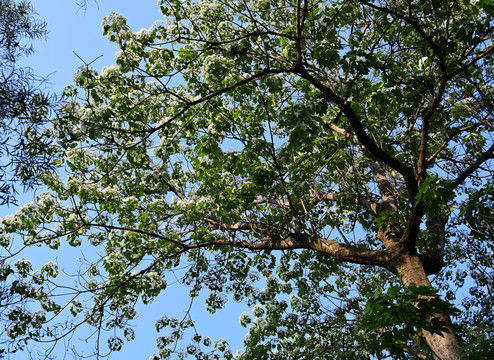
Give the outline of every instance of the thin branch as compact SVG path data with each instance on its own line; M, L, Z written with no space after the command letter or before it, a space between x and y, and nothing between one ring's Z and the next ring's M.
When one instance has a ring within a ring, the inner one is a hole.
M480 166L488 160L494 158L494 142L489 149L483 153L460 174L453 182L450 186L451 191L455 189L465 181L467 177L473 173L480 168Z
M359 0L363 4L367 6L393 16L394 17L403 20L407 23L412 26L412 28L418 32L430 45L434 53L441 59L442 57L442 52L440 46L428 35L425 32L419 25L416 21L409 16L406 16L393 11L390 9L373 4L367 1Z
M448 79L452 78L480 60L484 58L488 55L493 51L494 51L494 44L489 47L481 52L476 56L468 62L466 63L450 74L448 75Z

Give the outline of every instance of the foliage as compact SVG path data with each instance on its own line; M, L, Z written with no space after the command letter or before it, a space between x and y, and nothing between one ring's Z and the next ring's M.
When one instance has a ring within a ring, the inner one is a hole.
M440 298L435 291L429 287L420 287L410 286L405 292L400 292L400 286L389 287L385 295L377 292L370 297L364 310L365 315L360 325L362 329L366 331L370 330L375 339L370 343L377 356L380 352L381 344L389 344L391 353L396 356L403 353L403 349L410 337L416 337L420 342L424 341L422 334L424 330L433 333L439 334L447 330L437 318L423 316L426 314L443 313L457 316L459 311Z
M37 286L38 292L23 291L24 297L39 302L44 312L36 316L26 310L12 321L16 339L57 340L86 323L94 327L97 341L106 329L114 334L108 339L109 351L118 351L137 336L132 326L139 301L146 304L169 291L167 284L177 278L190 289L191 299L207 293L206 308L211 314L224 307L229 298L252 305L252 314L241 314L240 324L248 328L243 350L235 355L224 340L215 341L195 331L194 318L176 319L166 314L155 323L158 334L156 359L172 357L274 359L410 358L414 356L459 359L461 345L465 354L487 359L492 345L492 234L493 84L493 6L487 1L305 1L265 0L251 1L173 0L159 2L164 21L134 33L121 15L112 14L103 20L103 33L120 47L115 64L98 71L84 65L75 76L75 85L66 88L67 101L52 122L53 139L57 144L57 163L64 165L64 172L43 174L43 183L49 190L2 221L2 245L12 253L36 245L58 250L64 243L87 251L75 285L67 287L47 264L37 273L24 260L14 264L12 273ZM55 323L66 316L74 318L72 327Z
M46 36L47 32L45 23L37 19L31 4L25 1L18 2L9 0L0 0L0 155L1 159L0 180L0 206L16 201L16 192L15 183L21 181L24 186L30 186L36 184L36 177L42 168L50 168L50 161L46 134L41 134L41 128L47 117L54 99L40 90L42 81L35 76L30 69L21 67L17 64L25 56L33 53L32 41ZM35 141L28 144L29 140Z
M19 2L7 0L0 0L0 165L0 206L16 203L17 185L32 187L39 183L38 175L45 169L52 168L48 146L50 137L46 133L46 120L55 99L41 91L42 80L36 77L30 69L19 66L19 62L25 57L33 53L32 41L43 38L47 35L46 24L38 19L30 3L25 1ZM0 358L24 348L27 340L13 341L17 334L36 334L46 320L42 312L28 310L29 299L38 299L42 307L51 308L57 305L46 300L46 293L36 286L31 277L27 282L20 269L7 264L4 259L7 253L2 249L0 263L0 320L3 326L0 335ZM31 328L30 324L33 320L39 324ZM16 265L25 264L20 260Z

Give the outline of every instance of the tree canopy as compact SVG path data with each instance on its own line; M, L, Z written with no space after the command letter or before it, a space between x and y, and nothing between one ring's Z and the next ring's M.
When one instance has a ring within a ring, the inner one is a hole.
M167 283L178 275L192 297L207 292L206 309L214 313L230 299L247 302L253 310L239 317L247 332L243 352L233 355L227 343L194 332L194 321L171 318L165 313L156 321L157 343L156 359L173 357L260 359L362 359L391 358L486 359L493 356L493 260L494 256L493 163L494 154L493 93L494 8L489 1L399 1L174 0L158 2L165 19L135 33L121 16L114 13L103 19L103 34L120 47L115 64L99 71L84 65L75 76L75 85L65 88L66 101L46 132L56 144L58 171L42 175L47 191L1 222L1 245L10 252L2 268L3 277L21 275L15 291L36 302L32 309L12 309L7 333L11 338L58 341L84 323L95 327L95 343L106 329L117 335L108 338L109 350L117 351L139 334L132 326L138 300L146 304L167 292ZM51 261L36 271L27 259L15 260L19 250L41 245L57 250L63 241L88 253L73 285L61 282L57 264Z

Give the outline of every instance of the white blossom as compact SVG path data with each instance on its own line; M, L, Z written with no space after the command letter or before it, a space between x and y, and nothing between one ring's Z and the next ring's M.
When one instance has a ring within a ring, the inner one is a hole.
M106 77L110 74L114 72L118 71L118 67L116 65L112 64L113 65L103 67L102 71L101 72L100 76L105 77Z

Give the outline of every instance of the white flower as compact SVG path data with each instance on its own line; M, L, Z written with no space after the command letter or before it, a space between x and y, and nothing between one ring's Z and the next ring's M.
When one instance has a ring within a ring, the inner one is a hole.
M112 64L113 65L103 67L102 71L100 76L105 77L106 77L110 74L118 70L118 67L116 65Z
M149 34L149 30L145 28L143 28L134 34L138 38L142 37Z

